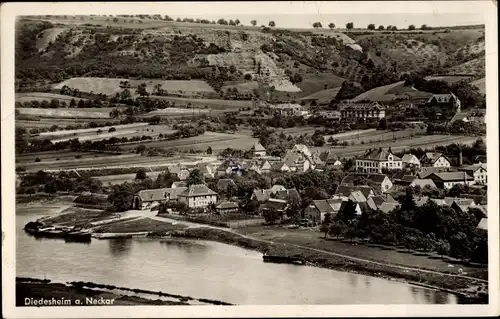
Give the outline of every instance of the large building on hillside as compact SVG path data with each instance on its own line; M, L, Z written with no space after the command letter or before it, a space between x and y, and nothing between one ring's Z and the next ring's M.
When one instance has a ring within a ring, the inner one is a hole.
M381 173L383 168L392 169L403 169L403 164L401 159L392 153L390 148L387 150L383 150L382 148L374 149L369 149L362 155L356 160L356 171L366 173Z
M341 118L342 122L374 122L378 121L386 116L385 107L380 104L376 102L372 103L350 103L345 104L340 111L341 113Z

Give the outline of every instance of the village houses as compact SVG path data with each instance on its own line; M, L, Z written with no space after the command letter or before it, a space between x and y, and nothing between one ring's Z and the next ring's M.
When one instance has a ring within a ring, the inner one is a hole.
M347 175L342 181L340 185L344 186L348 186L367 185L371 187L376 191L382 193L388 192L391 188L394 185L387 175L383 174L363 174L355 173Z
M259 142L255 142L251 149L253 152L254 157L262 157L266 156L266 150Z
M421 164L419 159L414 155L410 153L406 154L404 154L402 158L403 168L409 168L413 167L420 168Z
M485 164L479 163L481 164L475 164L458 168L459 171L463 171L474 177L475 184L480 185L487 185L487 173L486 164Z
M176 187L172 188L147 189L137 192L134 197L133 202L133 208L140 210L150 209L156 207L161 203L164 203L171 200L177 200L180 194L187 190L187 187Z
M383 150L382 148L369 149L362 155L356 159L356 171L366 173L381 173L383 168L390 169L402 169L403 166L401 158L400 158L393 154L390 148L387 150Z
M472 185L475 183L474 178L465 171L459 172L444 172L434 173L430 174L427 178L431 179L435 184L438 188L451 189L455 185L459 184L466 185Z
M380 104L376 102L372 103L362 103L348 102L344 105L343 105L340 111L341 113L341 118L342 122L346 122L350 123L355 122L377 122L386 116L385 107Z
M421 165L424 166L428 166L444 168L448 168L451 166L451 162L446 156L441 153L437 152L428 152L424 154L420 160Z

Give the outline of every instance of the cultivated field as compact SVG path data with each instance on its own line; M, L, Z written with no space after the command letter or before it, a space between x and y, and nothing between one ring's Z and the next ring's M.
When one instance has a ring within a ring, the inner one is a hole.
M29 92L27 93L16 93L15 96L15 101L21 103L35 101L46 101L50 102L52 99L56 99L60 101L64 101L68 104L70 103L73 98L76 102L77 102L83 98L72 97L72 96L51 93L43 92Z
M427 80L438 80L443 81L450 85L454 83L462 80L466 80L467 81L473 78L473 76L468 76L462 75L464 76L456 75L440 75L438 76L429 76L424 79Z
M408 129L394 132L387 130L368 129L364 130L351 131L328 136L324 137L328 139L331 137L340 141L346 141L352 143L360 144L362 142L365 144L372 144L395 139L410 138L413 134L413 136L420 135L425 133L425 131L421 129Z
M178 105L186 106L191 102L192 107L199 108L222 109L234 109L252 107L252 101L243 100L243 101L232 100L212 99L205 99L183 98L163 96L151 96L151 98L165 100L170 102L174 102ZM176 109L174 108L167 108L165 110Z
M205 151L210 146L214 152L228 148L245 149L250 149L257 140L251 136L235 133L237 134L233 134L210 132L205 132L204 135L176 140L171 140L144 142L134 143L121 146L122 149L133 149L140 145L144 145L148 148L157 148L165 150L172 149L189 149Z
M478 137L468 136L444 135L430 135L428 136L420 136L411 138L411 137L399 139L395 141L389 140L378 143L374 143L366 145L357 144L345 147L334 147L330 146L318 147L311 147L310 150L330 150L340 157L351 157L362 154L369 148L379 148L377 147L387 148L391 147L392 151L395 152L403 151L409 148L429 148L441 145L446 145L454 143L471 144L475 142Z
M115 108L86 108L72 109L64 108L52 109L30 108L17 108L22 115L26 115L39 117L44 118L70 118L93 119L97 119L110 118L109 113Z
M345 79L332 74L305 74L302 81L296 85L301 89L303 95L305 96L321 91L325 90L325 85L327 85L327 89L335 88L340 87Z
M113 123L119 123L119 121L114 120L106 118L101 118L85 119L81 118L69 119L60 118L62 119L48 118L41 118L34 120L16 120L15 123L16 127L20 127L28 129L33 128L49 128L54 125L61 127L80 125L84 125L92 122L100 124Z
M331 100L335 98L340 90L340 86L335 88L320 91L309 95L302 98L299 100L317 100L318 105L328 104Z
M136 174L131 173L133 174L125 174L113 175L99 176L93 177L96 179L100 180L103 184L104 185L112 185L121 184L125 182L132 182L135 180ZM158 175L162 173L161 171L147 171L146 173L148 178L150 178L154 181L156 179Z
M87 141L85 140L95 141L104 139L108 139L112 137L126 137L128 138L136 136L149 136L156 137L160 134L170 134L176 132L168 125L156 125L152 126L147 123L133 123L135 124L130 124L111 126L89 129L72 130L41 133L39 138L49 139L53 142L59 142L77 138L81 141ZM112 132L108 132L110 128L114 128L116 131Z
M295 136L306 135L304 134L312 135L317 128L316 128L312 126L298 126L300 127L284 128L286 129L280 128L277 129L278 134L282 132L287 135Z
M113 95L124 90L120 86L120 82L124 81L128 81L130 85L129 89L133 95L140 84L147 83L146 90L151 93L156 85L160 84L162 88L168 92L179 94L200 93L212 94L216 92L204 81L198 80L162 80L154 79L132 80L120 78L107 78L85 77L76 77L64 81L54 86L54 89L60 89L65 85L73 89L78 89L82 92L93 93L98 94Z

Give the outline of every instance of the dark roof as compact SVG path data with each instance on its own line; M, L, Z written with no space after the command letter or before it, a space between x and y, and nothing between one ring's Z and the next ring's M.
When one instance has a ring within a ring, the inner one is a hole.
M195 184L197 185L192 185L178 196L185 197L203 196L210 195L217 195L217 193L208 188L205 184Z
M430 178L435 177L436 177L444 182L449 181L458 181L469 180L473 180L473 177L468 174L464 171L465 172L448 172L434 173L429 176Z
M286 208L287 204L287 202L283 200L270 198L267 201L260 205L260 208L263 209L270 209L283 210Z
M446 160L450 161L445 155L439 152L428 152L424 154L420 160L422 163L427 164L434 164L440 157L444 157Z
M155 189L151 189L141 190L135 194L144 202L158 201L170 199L175 199L183 192L188 189L185 187L178 187L174 188L167 188Z
M417 177L412 175L405 175L401 178L403 181L412 182L417 179Z
M230 201L222 201L215 207L218 209L232 209L239 208L238 204L234 202Z
M452 93L448 93L450 94L434 94L429 98L428 102L430 102L433 98L439 103L447 103L454 100L458 100L458 98Z
M327 200L314 200L313 202L315 207L322 213L335 213L336 211L334 209Z
M257 142L252 146L252 150L257 151L255 152L266 151L266 149L258 142Z
M341 183L341 185L353 185L354 180L359 177L362 177L372 182L377 184L381 184L385 179L388 176L384 174L360 174L354 173L356 174L350 174L345 177L344 178Z
M174 186L178 188L180 187L184 187L187 188L187 182L185 181L177 181L173 182L172 186L176 185Z
M446 171L447 169L448 168L438 167L421 167L420 171L418 174L421 179L423 179L434 173Z
M401 160L400 158L395 155L391 152L390 147L387 151L381 148L377 148L379 149L368 149L363 155L358 158L363 160L380 161L387 161L390 154L393 156L393 160Z

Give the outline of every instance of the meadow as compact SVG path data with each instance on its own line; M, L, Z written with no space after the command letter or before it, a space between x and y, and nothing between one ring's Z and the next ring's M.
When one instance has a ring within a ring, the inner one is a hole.
M110 112L115 108L81 108L75 109L61 108L53 109L31 108L16 108L22 116L23 115L34 116L44 118L66 118L72 119L76 118L85 119L110 119Z
M63 101L69 104L73 98L77 103L81 100L86 100L86 99L74 97L71 96L52 93L42 92L28 92L26 93L15 93L15 101L21 103L35 101L46 101L50 102L52 99L56 99L61 102Z
M187 106L189 102L193 106L191 107L199 108L222 109L220 110L230 109L234 109L252 107L252 101L246 100L234 100L212 99L205 99L185 98L165 96L151 96L152 99L158 99L176 103L177 104ZM166 108L167 111L173 108Z

